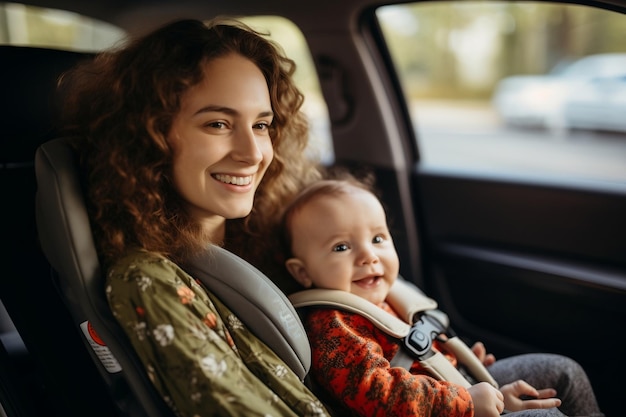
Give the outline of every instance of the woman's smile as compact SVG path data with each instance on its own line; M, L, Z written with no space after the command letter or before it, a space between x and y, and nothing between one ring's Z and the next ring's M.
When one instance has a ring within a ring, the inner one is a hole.
M245 176L237 176L225 174L213 174L212 177L223 183L236 185L240 186L252 184L253 175Z

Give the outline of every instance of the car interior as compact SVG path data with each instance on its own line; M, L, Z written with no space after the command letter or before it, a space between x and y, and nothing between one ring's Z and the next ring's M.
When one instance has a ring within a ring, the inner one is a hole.
M108 309L73 155L66 138L59 137L56 83L65 70L128 35L138 35L178 18L238 17L274 35L283 30L262 19L278 18L294 27L300 43L291 47L292 32L283 37L285 51L298 63L316 154L323 164L373 172L389 218L400 259L402 277L435 299L456 332L469 343L480 339L496 357L532 352L560 353L576 359L587 371L602 409L608 417L623 414L620 396L626 371L622 333L626 317L626 132L611 128L590 130L568 128L558 111L568 97L561 81L540 92L524 92L536 110L549 103L549 118L558 126L509 126L491 106L490 98L500 78L549 71L558 63L587 54L626 53L626 0L562 2L466 1L379 2L374 0L312 1L128 1L33 0L20 3L0 3L0 74L4 84L1 116L4 128L0 149L1 186L4 193L3 215L5 277L0 282L0 416L169 416L174 414L156 394ZM298 316L282 289L251 265L224 251L216 263L201 259L186 267L224 299L305 381L311 355ZM625 89L602 87L626 80L626 69L615 78L590 77L587 85L573 84L572 92L592 90L615 109L626 102ZM245 282L229 282L232 270L263 284L263 293L251 293ZM72 21L79 41L55 44L57 35L69 32ZM42 28L39 40L27 39L25 28ZM88 26L90 20L101 22L112 31Z

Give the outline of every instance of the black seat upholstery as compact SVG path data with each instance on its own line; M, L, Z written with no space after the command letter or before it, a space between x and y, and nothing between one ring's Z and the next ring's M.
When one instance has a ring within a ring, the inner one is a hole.
M16 327L4 326L7 331L18 331L19 335L7 333L0 340L3 344L0 350L0 372L1 386L11 390L9 397L18 402L11 407L27 415L70 415L115 416L115 409L109 397L101 395L105 387L81 342L79 334L71 324L70 316L50 276L50 267L39 247L35 225L34 202L35 191L34 158L36 148L42 143L57 135L54 123L56 116L55 88L57 79L61 73L82 59L89 58L89 54L59 50L1 45L0 50L0 78L3 92L0 96L0 117L2 128L0 135L0 187L5 198L2 205L3 265L3 277L0 281L0 298L11 320L4 320Z
M0 104L0 116L3 122L0 143L0 163L10 168L22 164L32 167L35 151L39 145L47 140L57 136L55 123L58 115L57 97L55 93L58 78L63 72L83 59L89 59L93 54L54 49L0 45L0 57L4 65L0 65L0 80L2 80L2 100Z

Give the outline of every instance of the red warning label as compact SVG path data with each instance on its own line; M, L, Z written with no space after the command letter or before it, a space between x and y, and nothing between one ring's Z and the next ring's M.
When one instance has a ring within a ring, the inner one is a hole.
M90 322L87 322L87 326L89 335L90 335L94 342L102 346L106 346L95 330Z
M106 370L110 373L120 372L123 369L110 350L99 336L89 321L84 321L80 326L82 331L96 355Z

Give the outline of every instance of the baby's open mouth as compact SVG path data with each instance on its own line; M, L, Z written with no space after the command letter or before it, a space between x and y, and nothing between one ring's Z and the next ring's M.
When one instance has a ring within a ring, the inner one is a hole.
M369 276L353 282L355 284L359 286L364 288L376 286L378 282L382 279L382 276Z

